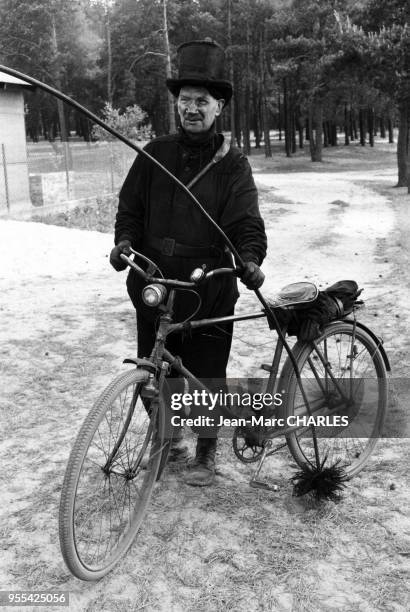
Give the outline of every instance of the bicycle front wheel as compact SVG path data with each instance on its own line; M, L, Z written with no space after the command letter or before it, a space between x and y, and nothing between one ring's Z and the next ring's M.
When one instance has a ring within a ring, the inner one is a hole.
M365 331L351 323L340 321L328 325L323 334L313 343L295 343L294 352L311 412L315 418L318 447L321 461L327 456L326 466L337 462L349 478L355 475L363 468L381 435L386 409L388 388L386 367L378 345ZM285 416L292 425L303 424L309 416L289 357L284 367L283 387L286 391ZM307 427L289 434L286 438L289 449L299 466L316 463L311 429Z
M164 445L164 412L159 401L143 404L140 394L147 377L147 371L133 370L118 377L106 388L93 407L82 425L70 455L62 488L59 518L59 530L62 555L70 571L81 580L98 580L110 571L130 546L143 519L155 483Z

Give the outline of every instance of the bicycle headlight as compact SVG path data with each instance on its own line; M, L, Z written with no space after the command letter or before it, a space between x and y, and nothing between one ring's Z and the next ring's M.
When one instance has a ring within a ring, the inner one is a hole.
M164 300L166 296L167 292L165 286L158 284L150 284L145 287L142 292L142 299L146 305L151 307L155 307L161 304Z

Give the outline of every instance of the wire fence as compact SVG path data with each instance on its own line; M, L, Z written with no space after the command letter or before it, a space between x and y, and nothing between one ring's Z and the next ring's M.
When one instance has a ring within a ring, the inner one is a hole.
M42 141L35 143L27 143L25 154L20 154L18 159L13 159L11 148L0 142L0 213L13 214L67 209L78 205L84 201L97 200L104 196L117 194L136 155L134 151L122 143L109 141L87 142L76 140L67 142L55 141Z

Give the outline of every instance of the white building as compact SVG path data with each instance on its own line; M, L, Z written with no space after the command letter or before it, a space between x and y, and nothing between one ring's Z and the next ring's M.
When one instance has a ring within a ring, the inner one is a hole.
M4 73L0 71L0 215L5 215L12 210L18 210L30 206L29 179L28 173L24 111L23 88L32 86L19 79Z

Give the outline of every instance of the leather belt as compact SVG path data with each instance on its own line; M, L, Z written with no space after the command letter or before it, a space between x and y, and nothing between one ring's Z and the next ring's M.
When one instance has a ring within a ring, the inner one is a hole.
M144 245L152 248L160 252L164 255L191 258L199 258L203 257L208 258L218 258L221 254L221 249L215 246L205 247L200 247L185 245L177 242L173 239L167 237L161 238L151 235L144 235Z

